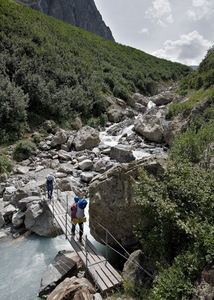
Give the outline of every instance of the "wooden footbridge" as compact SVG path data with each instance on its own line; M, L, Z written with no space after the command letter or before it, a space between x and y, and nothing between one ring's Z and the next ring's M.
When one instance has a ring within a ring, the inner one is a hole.
M86 273L94 283L97 288L103 293L113 289L121 284L122 278L119 274L111 265L98 251L94 246L87 238L87 236L83 235L82 242L79 241L79 239L71 234L72 223L71 222L71 218L67 211L63 206L58 200L45 200L52 214L55 219L73 248L76 252L81 260L85 268Z

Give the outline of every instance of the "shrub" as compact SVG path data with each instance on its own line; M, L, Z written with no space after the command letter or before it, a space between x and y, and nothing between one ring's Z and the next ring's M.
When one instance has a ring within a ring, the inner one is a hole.
M12 142L18 139L21 134L27 119L27 115L26 111L28 103L28 95L24 95L24 94L21 88L17 87L8 80L0 77L0 133L0 142L3 143Z
M145 170L141 170L138 180L135 187L135 201L140 207L141 219L135 229L135 233L141 243L143 251L152 259L157 261L168 262L168 266L164 264L160 265L158 284L154 286L152 293L152 299L159 300L170 299L187 299L191 293L193 285L197 277L202 271L206 264L214 261L214 254L213 217L214 171L210 170L208 172L197 165L189 163L174 163L169 161L166 167L165 173L158 179L148 175ZM146 226L143 220L147 220L146 225L150 219L150 224Z
M9 160L5 154L1 151L0 152L0 174L4 173L8 173L8 168L10 164Z
M18 161L21 161L30 157L31 156L36 154L36 145L32 141L26 140L22 140L24 141L19 141L15 147L13 153L13 158Z

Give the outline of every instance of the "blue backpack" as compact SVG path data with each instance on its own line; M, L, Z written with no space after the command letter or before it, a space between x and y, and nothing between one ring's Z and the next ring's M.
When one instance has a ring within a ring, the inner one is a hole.
M85 200L80 200L77 205L78 205L80 209L84 209L86 207L87 203L87 201Z

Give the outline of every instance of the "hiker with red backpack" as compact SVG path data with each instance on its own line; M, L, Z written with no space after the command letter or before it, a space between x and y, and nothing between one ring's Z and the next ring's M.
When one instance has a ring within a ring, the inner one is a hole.
M71 216L72 224L72 228L71 232L74 237L75 235L75 229L77 222L79 225L79 240L82 241L83 229L83 222L87 221L86 220L84 212L84 210L87 204L87 201L85 200L80 200L78 196L75 196L74 199L75 203L71 208L72 215Z

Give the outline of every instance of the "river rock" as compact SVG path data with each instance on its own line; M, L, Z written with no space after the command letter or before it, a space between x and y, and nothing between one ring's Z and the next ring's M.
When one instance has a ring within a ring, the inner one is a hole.
M7 174L5 173L4 173L0 175L0 182L5 182L8 178Z
M12 223L14 228L18 228L22 226L24 224L24 220L25 212L19 211L17 213L16 211L13 215L12 219Z
M58 155L60 159L65 160L71 160L71 154L70 153L66 151L61 149L61 150L58 151Z
M10 201L17 189L16 190L15 186L8 186L10 187L5 187L3 195L3 201Z
M139 286L146 283L148 284L150 282L151 284L152 277L149 276L148 273L152 276L153 271L151 269L151 264L148 257L146 257L144 253L140 250L137 250L130 254L129 260L126 261L123 268L122 274L124 279L136 286ZM148 282L148 278L150 278L150 279ZM144 269L145 270L147 271L145 273Z
M134 160L135 160L135 158L131 150L128 149L122 146L114 146L116 147L111 147L110 156L112 159L116 159L118 161L122 163L126 163L131 161Z
M18 166L17 169L17 173L21 174L25 174L29 171L29 167L25 166Z
M56 147L58 145L64 144L67 140L67 136L66 131L62 130L58 130L60 131L57 131L53 138L51 142L51 147Z
M87 125L88 126L85 126L78 131L77 135L74 140L74 144L76 151L93 148L99 145L100 140L99 138L99 134L98 130L95 129Z
M92 285L86 278L77 278L74 276L70 278L67 278L56 287L53 291L48 297L47 300L59 300L76 299L93 300L93 296L96 292L95 288Z
M116 123L120 122L125 115L125 111L120 108L113 108L109 110L108 109L107 115L110 122Z
M58 168L60 164L58 159L54 159L51 161L50 168L55 169L57 169Z
M134 126L135 131L139 133L150 141L157 142L155 143L159 143L163 142L163 133L162 120L156 116L154 115L145 115L140 117L135 121Z
M86 159L80 162L79 163L79 168L83 171L91 170L93 166L93 162L89 159Z
M5 222L4 218L1 212L0 213L0 228L4 226Z
M82 268L82 264L77 254L73 251L59 251L54 260L51 264L49 264L42 278L39 293L39 297L43 298L47 298L47 297L55 288L55 287L67 277L77 276L79 267L80 268Z
M45 203L33 203L28 207L26 212L25 215L25 219L24 223L27 230L30 230L40 236L53 237L57 236L57 231L61 232L60 228L59 227L53 219L52 214L49 210Z
M82 122L80 117L76 117L75 120L75 129L78 130L82 128Z
M68 177L61 179L58 183L59 188L63 191L72 191L72 188L73 186L77 186L78 183L77 182L73 177Z
M163 156L152 156L150 157L146 157L139 160L124 164L120 164L110 169L103 174L93 178L89 186L90 203L89 203L90 221L91 234L96 238L97 235L104 240L106 239L105 233L98 223L102 224L124 247L136 249L138 241L133 232L133 225L136 225L139 218L139 206L134 202L133 195L134 193L132 185L133 185L132 178L137 179L140 169L145 168L150 174L159 175L163 173L167 157ZM114 246L117 246L112 238L109 236L109 243Z
M24 198L18 201L17 203L17 207L23 212L25 212L27 208L27 204L37 201L35 202L39 202L41 199L41 197L37 196L30 196L25 198Z
M150 98L150 100L154 102L155 104L159 106L161 105L165 105L171 102L176 98L178 97L178 95L169 91L164 91L166 92L163 92Z
M148 97L146 97L139 93L136 93L132 95L132 98L137 102L141 104L146 107L148 105L149 101Z
M93 172L82 172L80 175L80 177L83 181L88 183L93 179L96 174Z

